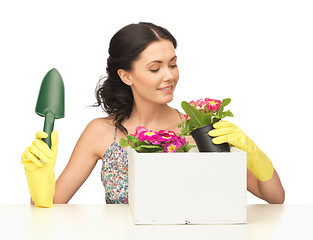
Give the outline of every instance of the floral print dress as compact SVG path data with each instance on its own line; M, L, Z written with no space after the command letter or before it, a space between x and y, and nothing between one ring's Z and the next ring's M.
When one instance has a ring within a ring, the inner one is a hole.
M107 150L104 155L102 161L101 179L104 186L106 192L105 198L107 204L128 204L128 152L117 143L116 142L116 134L117 128L115 127L114 141ZM183 120L178 110L177 111L182 121Z

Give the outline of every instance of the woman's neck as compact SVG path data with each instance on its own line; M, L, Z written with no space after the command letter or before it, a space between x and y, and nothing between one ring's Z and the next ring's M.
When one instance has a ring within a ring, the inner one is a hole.
M138 126L143 126L148 129L152 129L157 130L156 128L161 125L167 122L168 122L169 117L169 113L174 110L166 104L160 104L150 103L142 104L138 105L134 103L133 109L129 119L132 123L137 125Z

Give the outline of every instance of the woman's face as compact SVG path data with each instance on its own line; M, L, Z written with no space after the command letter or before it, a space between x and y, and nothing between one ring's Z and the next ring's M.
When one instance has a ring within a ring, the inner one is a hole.
M132 70L128 71L131 83L131 86L135 101L149 101L160 104L164 104L172 101L175 88L179 78L179 73L177 65L177 58L173 44L168 40L162 40L151 43L140 55L138 59L133 62Z

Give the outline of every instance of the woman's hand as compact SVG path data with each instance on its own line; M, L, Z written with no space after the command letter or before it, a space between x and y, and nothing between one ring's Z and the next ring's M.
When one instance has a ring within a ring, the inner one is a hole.
M247 167L255 176L258 180L263 181L267 181L271 179L274 172L273 164L270 160L257 146L252 140L248 137L235 125L227 121L221 121L213 124L214 129L209 132L210 136L214 137L212 141L215 144L228 143L233 146L243 151L247 152Z
M32 199L37 207L53 207L53 200L55 189L55 175L53 170L55 163L57 155L58 143L58 136L57 131L53 131L51 135L52 144L50 149L46 143L42 141L42 138L46 138L48 135L47 133L40 131L36 133L36 138L34 142L26 149L22 155L22 161L21 161L24 166L29 188Z

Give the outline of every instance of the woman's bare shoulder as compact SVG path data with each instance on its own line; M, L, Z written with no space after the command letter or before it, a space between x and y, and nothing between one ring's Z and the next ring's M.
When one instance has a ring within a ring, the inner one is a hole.
M88 131L93 131L97 132L101 131L100 132L109 130L110 128L114 128L113 119L110 115L109 117L96 118L90 121L87 126L86 129L88 129Z
M106 150L114 140L114 134L115 126L114 126L112 117L106 117L102 118L97 118L90 121L87 125L82 135L92 146L91 146L97 154L101 157L102 157Z

